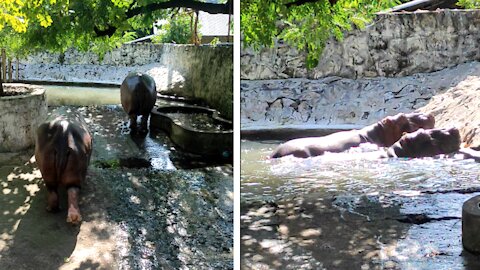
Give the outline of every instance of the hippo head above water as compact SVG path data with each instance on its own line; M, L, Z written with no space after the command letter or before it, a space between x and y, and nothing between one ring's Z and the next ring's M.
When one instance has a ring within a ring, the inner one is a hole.
M434 115L422 113L409 113L404 115L408 119L408 124L406 128L408 130L404 131L408 133L414 132L419 129L421 128L426 129L433 129L435 125L435 120L433 116Z
M385 118L380 122L383 132L383 145L388 147L392 145L405 133L409 133L414 132L421 128L428 129L434 128L435 123L435 119L431 114L417 113L400 113L393 116L389 116Z
M451 153L459 150L461 141L459 130L453 127L452 128L432 129L420 129L412 133L408 133L401 137L399 141L387 150L392 156L403 157L410 157L414 158L419 157L426 157Z

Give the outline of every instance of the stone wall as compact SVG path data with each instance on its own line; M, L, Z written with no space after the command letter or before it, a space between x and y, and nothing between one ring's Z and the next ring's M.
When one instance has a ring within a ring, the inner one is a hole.
M27 85L23 84L5 84L4 86L6 91L30 92L28 94L13 96L6 96L0 97L0 152L15 152L25 149L34 145L36 129L47 116L47 103L44 89L38 86Z
M374 123L388 115L417 110L435 113L437 120L438 126L455 126L460 128L465 142L480 144L480 139L471 139L480 135L480 119L475 112L479 109L480 103L480 62L471 62L454 67L431 73L423 73L401 78L348 79L337 77L330 77L318 80L300 79L242 81L240 94L241 104L241 124L242 130L257 130L287 128L313 128L317 129L358 128ZM470 93L468 97L462 93Z
M95 53L86 53L69 50L63 55L58 54L42 53L31 56L21 62L20 69L20 80L29 80L71 82L88 82L116 84L120 84L129 72L136 71L146 72L154 77L159 91L171 92L188 97L204 99L212 108L218 109L226 118L233 118L233 45L220 45L216 46L206 45L199 46L187 45L159 44L142 43L125 45L108 53L101 60Z
M273 49L265 48L257 52L247 48L242 48L241 61L241 78L248 80L299 78L317 79L329 76L338 76L346 78L389 77L400 77L418 73L436 71L459 64L480 59L480 10L441 10L439 11L425 11L378 14L373 23L364 29L351 31L345 34L344 40L340 42L333 39L328 41L318 64L314 69L306 70L305 55L284 44L277 43Z

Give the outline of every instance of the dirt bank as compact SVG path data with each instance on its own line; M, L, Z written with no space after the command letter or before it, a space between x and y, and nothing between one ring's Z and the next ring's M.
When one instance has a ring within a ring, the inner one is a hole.
M467 76L456 85L443 92L441 92L433 97L426 105L418 110L424 112L429 112L435 115L436 123L437 127L455 126L460 129L462 139L466 146L480 146L480 77L472 73ZM449 76L456 76L455 71Z

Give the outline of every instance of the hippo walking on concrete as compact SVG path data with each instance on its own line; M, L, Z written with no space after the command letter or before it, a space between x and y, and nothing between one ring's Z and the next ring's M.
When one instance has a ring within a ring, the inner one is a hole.
M141 131L145 132L149 131L147 125L149 116L155 104L157 95L155 81L151 76L143 73L130 73L124 80L121 85L120 92L122 105L125 111L130 116L130 127L134 132L137 128L137 116L142 115L141 124Z
M87 170L92 150L92 138L85 123L82 118L71 114L68 116L59 116L54 114L45 122L40 125L37 131L35 150L35 158L48 191L47 204L47 211L54 212L59 211L59 204L58 187L63 186L67 189L68 203L68 212L66 222L76 224L82 220L78 204L80 188L86 177Z

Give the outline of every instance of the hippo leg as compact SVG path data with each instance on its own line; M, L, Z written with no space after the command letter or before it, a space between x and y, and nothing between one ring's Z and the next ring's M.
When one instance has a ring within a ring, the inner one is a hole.
M68 201L68 212L66 221L69 223L76 224L80 223L82 219L79 208L78 203L79 191L81 190L77 187L70 187L67 189Z
M129 115L130 121L130 128L133 132L134 131L137 129L137 116L135 114L131 114Z
M47 205L46 210L49 212L58 212L59 210L59 204L57 187L55 186L47 186L48 191L47 200Z
M141 125L139 126L141 127L140 131L144 133L147 133L148 131L148 124L149 114L145 114L147 115L142 115L141 121Z

